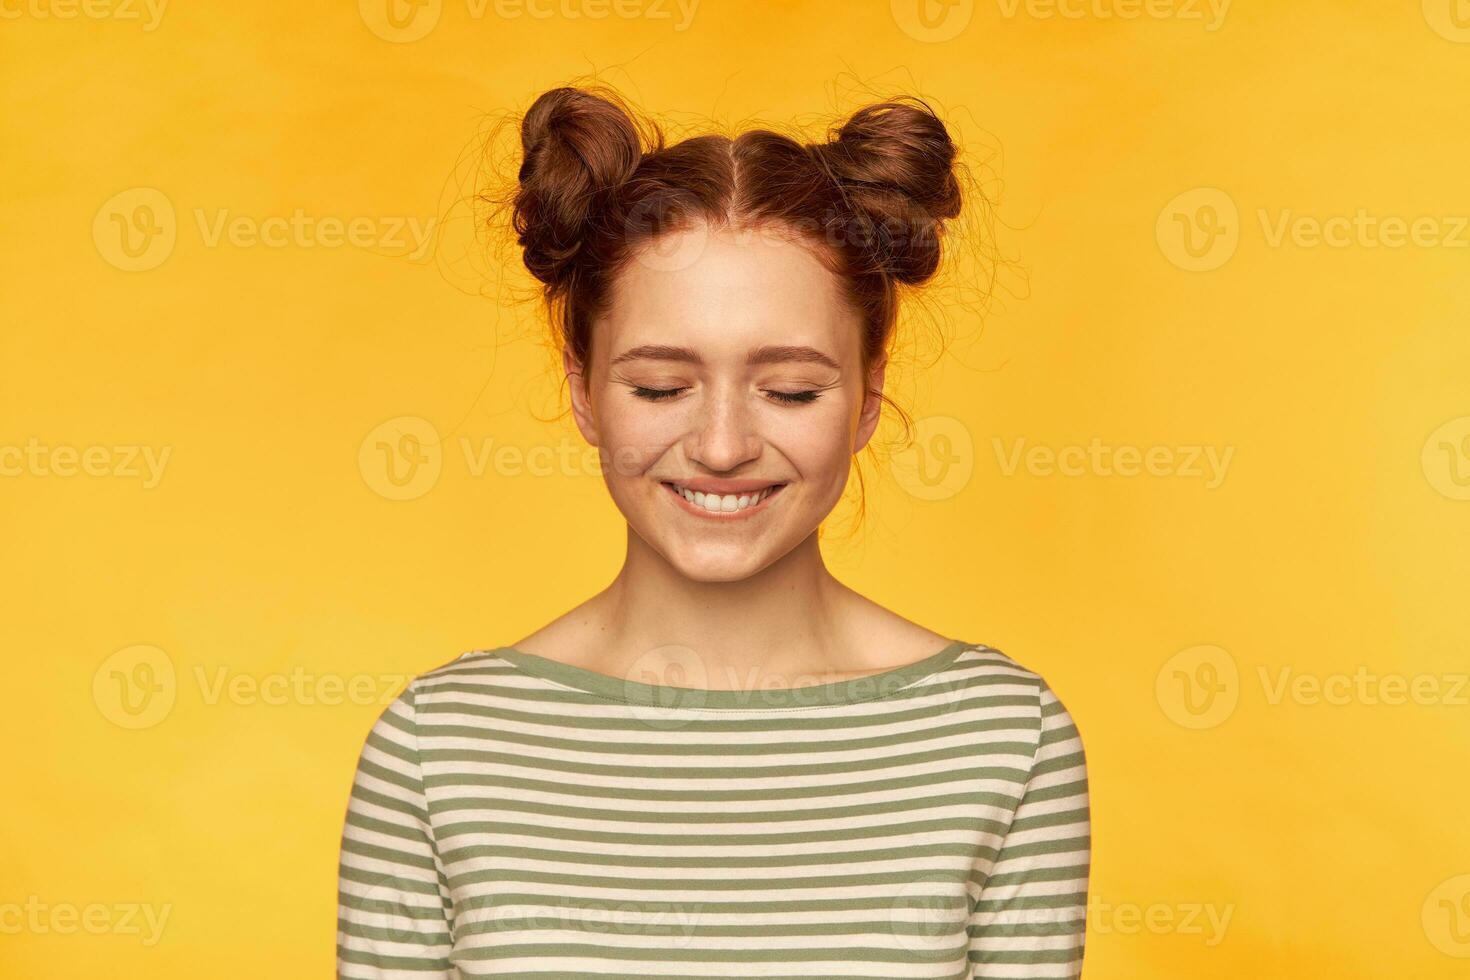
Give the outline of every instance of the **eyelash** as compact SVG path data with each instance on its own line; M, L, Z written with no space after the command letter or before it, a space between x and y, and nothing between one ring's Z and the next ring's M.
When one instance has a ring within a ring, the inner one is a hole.
M812 390L799 392L781 392L768 390L768 394L772 395L777 401L786 404L810 404L822 395L819 391ZM660 401L674 396L687 389L683 387L664 389L660 389L637 386L633 386L633 395L652 401Z

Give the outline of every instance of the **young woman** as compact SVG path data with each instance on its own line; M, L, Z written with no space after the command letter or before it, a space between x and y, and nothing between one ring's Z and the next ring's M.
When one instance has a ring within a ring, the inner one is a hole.
M937 271L942 224L961 213L954 147L943 123L920 101L904 98L860 109L824 142L807 145L769 131L695 137L671 146L611 93L561 87L543 94L525 114L514 224L527 268L545 285L580 431L602 457L608 490L628 522L626 562L608 588L513 645L472 651L417 677L374 725L360 758L341 844L338 976L347 978L454 977L1077 978L1082 963L1089 856L1089 813L1083 749L1071 718L1043 679L995 649L928 631L841 585L824 566L817 535L877 423L900 285L920 286Z

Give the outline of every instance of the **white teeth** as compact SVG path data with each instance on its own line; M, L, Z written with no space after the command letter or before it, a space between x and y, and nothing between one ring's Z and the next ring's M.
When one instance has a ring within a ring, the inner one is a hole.
M754 494L729 494L721 495L692 491L677 485L673 485L676 491L691 503L710 512L725 513L734 512L758 504L776 488L768 487Z

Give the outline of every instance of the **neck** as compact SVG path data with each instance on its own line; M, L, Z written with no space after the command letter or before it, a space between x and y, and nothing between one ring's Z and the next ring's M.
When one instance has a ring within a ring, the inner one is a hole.
M635 665L659 674L667 664L671 677L655 683L714 688L743 688L762 685L781 687L821 681L810 674L852 662L852 649L844 649L858 596L834 577L825 565L815 533L765 569L735 581L699 581L688 578L639 538L629 527L626 563L590 609L609 659L608 672L620 673ZM691 670L706 676L689 677Z

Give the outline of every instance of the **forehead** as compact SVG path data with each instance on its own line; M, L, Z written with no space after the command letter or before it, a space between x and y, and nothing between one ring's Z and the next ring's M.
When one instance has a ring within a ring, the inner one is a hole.
M608 341L596 346L612 354L641 344L676 344L693 347L713 358L743 356L749 348L766 344L811 345L841 361L857 357L858 319L844 300L837 279L806 246L772 230L711 230L704 225L666 235L629 261L613 285L607 313L598 329Z

